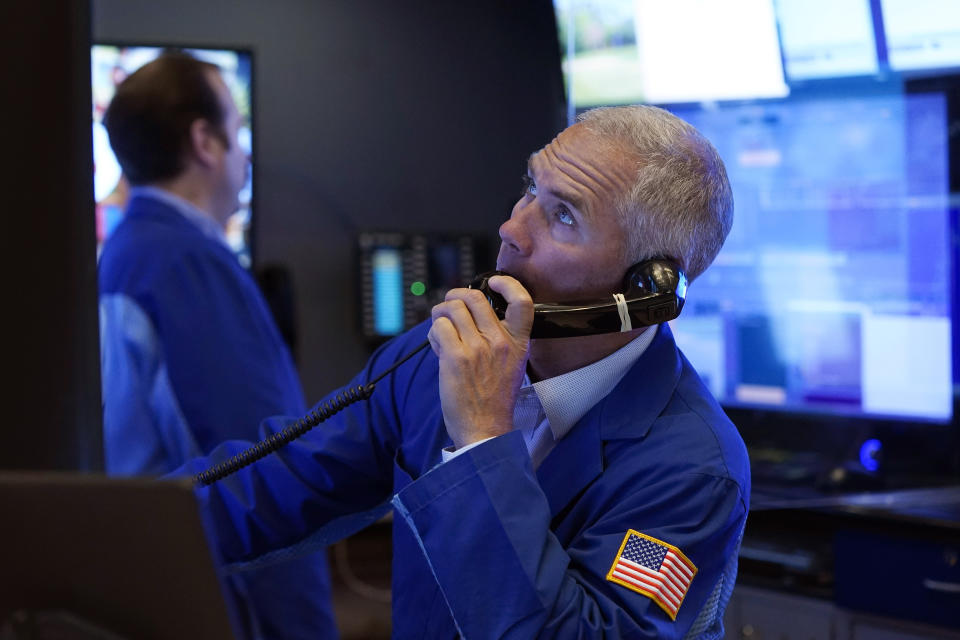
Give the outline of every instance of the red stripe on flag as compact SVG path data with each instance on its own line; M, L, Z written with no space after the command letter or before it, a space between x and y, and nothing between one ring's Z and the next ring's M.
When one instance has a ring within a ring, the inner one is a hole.
M674 586L678 590L682 593L685 593L689 585L689 583L676 576L675 576L669 569L661 572Z
M682 583L684 588L688 586L692 579L692 574L688 573L685 569L675 558L671 558L669 553L664 561L661 571L668 573L676 577L679 582Z
M632 576L635 580L654 585L653 590L660 594L678 607L682 601L683 596L671 589L669 585L665 583L663 576L650 572L651 576L643 573L632 571L632 567L625 564L630 561L622 560L617 566L618 570L626 575Z
M675 602L672 598L666 597L657 587L631 577L616 570L613 575L640 588L650 592L651 597L671 611L675 616L679 607L679 603Z
M688 579L692 580L693 575L694 575L692 567L681 557L676 554L670 549L665 556L665 561L669 561L673 565L677 567Z
M665 577L669 577L660 572L655 572L649 569L624 558L621 558L618 564L623 565L625 564L631 568L651 577L664 584L678 600L682 601L685 592L685 588L676 586L675 585L665 581Z
M633 574L627 572L618 567L614 572L615 575L634 584L641 586L652 592L658 592L660 585L659 581L652 580Z
M680 573L674 568L668 565L664 565L661 569L660 573L663 573L670 576L684 589L689 585L690 579L686 576Z

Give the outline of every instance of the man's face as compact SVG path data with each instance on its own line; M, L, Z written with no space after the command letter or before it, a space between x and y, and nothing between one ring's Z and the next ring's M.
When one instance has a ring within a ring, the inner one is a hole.
M217 172L217 187L218 216L223 222L239 208L239 193L246 181L248 168L248 156L240 144L238 134L242 124L242 118L222 78L216 72L210 72L211 83L218 95L224 115L223 130L229 145L224 145L222 160Z
M617 197L627 192L633 180L635 169L625 155L615 150L601 148L593 135L578 123L560 133L552 142L528 159L527 189L513 208L510 219L500 227L501 244L496 267L517 277L529 291L535 302L573 302L602 298L619 291L626 271L625 240L615 207Z

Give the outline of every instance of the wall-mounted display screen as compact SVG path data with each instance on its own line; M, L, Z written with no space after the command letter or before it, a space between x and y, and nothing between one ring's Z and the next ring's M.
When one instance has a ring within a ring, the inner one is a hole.
M881 81L960 70L960 3L953 0L670 0L553 0L570 114L594 106L637 103L672 104L783 98L812 82L866 77Z
M102 123L103 114L114 94L116 86L126 77L162 53L165 47L97 44L91 47L91 57L94 170L94 185L98 255L103 243L121 219L127 202L129 187L110 147L107 133ZM243 119L239 141L251 159L253 153L251 80L252 70L252 57L250 52L241 50L196 48L181 49L198 58L217 65ZM252 169L246 184L239 195L240 208L228 221L226 231L227 240L243 265L249 268L251 263L249 232L252 216Z
M735 2L719 2L715 0L635 0L555 0L569 102L577 107L619 103L674 103L764 97L781 97L787 95L780 58L775 19L771 0L739 0Z
M889 96L845 97L674 111L707 135L724 158L734 193L736 214L732 232L713 266L691 286L690 299L675 325L677 341L715 394L727 406L766 407L801 412L822 412L946 422L952 415L950 236L946 100L941 94L898 94Z
M960 4L954 0L880 0L886 37L886 45L890 67L898 71L937 70L949 68L960 68Z
M668 2L637 0L554 0L571 117L591 106L641 103L661 105L697 127L717 147L726 165L735 197L735 224L714 265L692 285L684 313L673 323L678 343L724 407L756 417L772 410L783 416L842 416L860 424L951 423L954 413L955 325L955 230L951 215L950 130L951 74L960 68L960 4L951 0L716 0ZM691 59L721 68L706 80L698 76ZM723 49L750 52L750 61L734 65ZM710 45L708 51L685 39L692 35ZM657 78L668 78L677 88L666 91ZM738 84L740 72L759 82ZM712 34L700 32L704 22L711 24ZM725 93L720 86L745 89Z
M869 0L775 0L774 5L777 17L785 74L792 81L877 74L879 68L873 17ZM831 16L828 21L823 16Z

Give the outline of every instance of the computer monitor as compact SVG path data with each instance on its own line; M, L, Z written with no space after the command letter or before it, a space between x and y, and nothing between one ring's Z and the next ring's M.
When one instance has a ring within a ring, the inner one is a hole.
M946 99L941 93L833 97L673 111L705 133L724 158L735 196L734 227L713 266L691 286L690 299L676 325L677 341L715 394L726 406L943 423L953 419L951 253Z
M683 103L700 101L782 97L790 93L783 72L772 0L703 1L697 0L554 0L569 108L577 109L600 105L643 102L656 103Z
M880 67L876 35L875 16L869 0L849 0L841 2L834 0L775 0L774 4L779 32L785 74L790 82L876 75ZM831 15L831 20L823 20L824 15Z
M724 159L735 196L734 227L714 265L690 286L686 308L672 325L679 344L743 434L757 472L768 454L776 473L810 481L809 468L784 471L784 458L808 450L827 471L838 460L859 472L895 475L901 480L960 473L960 459L953 452L960 443L960 331L956 193L960 187L960 149L953 141L960 118L960 48L960 5L949 0L859 0L848 2L793 0L659 3L624 0L554 0L571 123L587 107L642 103L664 107L693 124L713 142ZM656 44L677 24L686 29L731 6L731 13L709 21L716 33L741 47L753 47L755 59L744 65L725 64L710 82L701 82L681 64L690 52L712 64L721 59L693 46L678 56L642 56L643 34L653 32ZM743 84L736 74L772 61L782 69L783 91L772 75L751 71ZM772 18L777 46L763 48L765 26L743 35L744 24L766 25ZM646 91L649 82L670 74L682 91ZM750 16L732 25L726 19L741 12ZM658 12L687 13L672 22ZM715 78L730 78L717 88Z
M885 32L885 44L890 69L909 74L940 72L960 69L960 4L952 0L879 0Z
M122 217L128 197L128 186L110 146L107 133L102 123L103 114L114 94L116 86L126 77L168 49L181 50L203 60L217 65L242 117L239 142L251 159L253 152L252 52L244 49L170 46L166 45L99 43L91 47L91 68L93 103L94 188L96 205L98 255L103 243ZM240 207L227 222L226 235L228 242L242 264L249 268L252 263L250 235L253 203L253 171L251 166L247 182L239 194Z
M553 0L570 114L594 106L636 103L669 104L783 98L813 83L918 78L960 70L960 3L950 0L714 0L707 2L700 0Z
M938 90L902 93L897 86L893 92L823 92L787 100L671 109L707 135L724 159L734 193L735 213L732 232L712 267L692 284L683 314L673 323L677 342L739 428L750 450L755 478L795 485L844 488L863 479L863 488L937 483L958 473L957 359L960 318L957 291L957 216L951 205L950 132L957 117L955 99Z
M90 633L79 637L133 640L182 640L186 638L232 639L244 637L215 570L215 558L191 485L186 481L164 481L142 478L109 478L101 475L73 473L28 473L0 472L0 509L4 522L0 535L0 633L28 623ZM51 637L78 637L62 634Z

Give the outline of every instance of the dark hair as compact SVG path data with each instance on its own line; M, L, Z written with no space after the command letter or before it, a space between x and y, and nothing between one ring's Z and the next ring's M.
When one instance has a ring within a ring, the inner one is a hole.
M190 126L199 118L209 122L230 147L223 126L225 116L222 105L210 79L210 71L220 71L217 66L197 59L183 52L168 51L136 71L121 83L104 115L103 121L109 135L110 143L127 179L134 185L150 183L178 176L184 168L184 154L190 143Z

